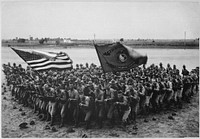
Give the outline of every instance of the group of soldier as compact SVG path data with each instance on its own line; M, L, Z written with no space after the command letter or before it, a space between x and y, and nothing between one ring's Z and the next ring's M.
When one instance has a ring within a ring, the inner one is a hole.
M5 74L6 81L6 85L10 87L13 98L21 104L33 108L41 120L50 121L51 125L55 124L55 121L60 121L60 128L65 124L74 124L75 128L79 126L81 122L85 122L86 129L90 128L91 122L95 122L101 129L106 123L112 128L118 120L124 127L128 124L133 123L133 128L137 128L136 123L136 118L139 113L145 116L152 112L157 113L164 110L174 108L181 108L183 102L190 102L191 97L198 92L199 76L199 66L189 72L184 64L181 73L174 64L172 68L169 63L165 69L161 62L158 66L153 64L148 67L143 66L132 69L130 71L122 72L104 73L101 67L99 67L94 64L89 65L87 62L85 65L80 64L76 64L76 67L71 70L56 70L54 69L46 71L33 71L29 66L25 69L20 65L13 64L7 63L9 64L3 64L3 70Z

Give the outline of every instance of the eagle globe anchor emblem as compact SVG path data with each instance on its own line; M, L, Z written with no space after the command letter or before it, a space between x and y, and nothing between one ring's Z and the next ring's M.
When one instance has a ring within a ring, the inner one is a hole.
M119 54L119 59L123 64L127 59L127 55L123 53L121 54Z

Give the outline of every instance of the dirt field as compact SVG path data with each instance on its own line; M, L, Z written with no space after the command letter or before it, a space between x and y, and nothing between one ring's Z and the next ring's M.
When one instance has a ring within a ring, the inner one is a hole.
M54 127L58 130L55 133L51 130L45 130L44 128L48 123L43 121L39 121L38 117L33 112L33 110L27 107L23 107L16 102L11 99L12 98L9 90L7 88L7 92L2 95L2 108L1 106L2 112L2 138L17 138L21 137L26 138L32 137L39 138L49 138L47 137L56 138L60 138L60 137L64 138L68 137L73 138L81 138L84 134L88 137L114 138L117 137L128 137L126 138L132 137L136 138L137 137L170 137L168 138L177 137L199 137L199 94L196 94L192 99L191 103L184 104L183 109L174 110L170 111L166 111L159 114L152 114L147 117L148 122L144 122L144 117L143 119L140 115L137 123L138 127L138 131L132 129L133 125L129 125L126 130L122 129L119 125L111 129L105 125L103 129L98 129L93 125L90 127L93 129L85 130L82 126L78 128L74 128L75 132L67 132L70 126L66 125L65 127L59 128L58 124ZM23 122L28 122L28 128L24 129L19 129L19 124ZM168 116L173 114L171 113L175 113L174 120L168 119ZM29 125L30 121L35 121L35 125ZM23 111L27 114L23 116L21 114ZM13 106L16 106L17 109L13 109ZM22 108L22 111L19 111L19 108ZM153 120L152 118L156 118Z

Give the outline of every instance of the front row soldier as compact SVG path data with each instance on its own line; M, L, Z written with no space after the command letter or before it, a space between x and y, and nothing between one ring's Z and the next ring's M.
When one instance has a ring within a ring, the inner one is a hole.
M96 110L97 122L99 126L99 128L102 128L103 124L103 120L105 113L105 109L104 100L105 92L101 89L101 85L97 85L99 86L96 86L94 94L95 94L95 100Z
M78 110L79 94L78 92L74 87L73 85L70 81L69 86L69 92L68 90L69 96L69 100L68 98L69 102L68 105L69 115L69 119L73 119L71 120L75 122L75 127L78 126Z
M112 88L107 88L106 91L105 99L104 99L107 111L107 119L108 117L110 127L113 128L114 126L114 121L115 123L114 119L115 121L114 116L115 104L114 104L117 100L118 96L117 95L117 90L116 90Z
M120 111L121 109L119 116L120 114L120 117L122 121L123 126L126 126L128 121L127 120L131 111L130 102L129 104L129 100L128 96L129 98L129 93L127 92L123 94L120 90L118 93L118 99L116 103L115 101L115 105L119 106Z
M92 115L94 112L95 105L94 104L95 98L94 93L92 89L93 89L93 85L92 87L91 83L87 85L83 90L84 95L83 96L81 99L81 102L79 103L80 109L85 115L84 121L86 122L86 129L89 129L90 127L91 119Z
M173 92L172 80L171 82L172 78L170 77L165 80L167 80L166 83L166 97L167 109L170 109L172 103L174 91Z
M136 89L132 87L130 87L128 92L125 93L128 93L130 103L131 111L131 119L133 120L134 128L138 128L136 126L137 113L138 113L140 98L139 95Z
M61 108L61 113L60 111L61 118L60 127L63 127L64 126L64 122L66 121L64 121L66 117L67 115L68 117L67 112L69 109L68 110L69 100L68 102L69 98L69 94L64 88L60 90L61 92L60 102Z

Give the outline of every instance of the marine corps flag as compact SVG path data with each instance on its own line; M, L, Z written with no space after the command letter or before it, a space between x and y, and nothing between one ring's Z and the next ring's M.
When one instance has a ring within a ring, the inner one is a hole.
M119 42L117 42L117 43L101 45L94 44L96 50L102 67L104 72L115 72L126 71L133 68L143 64L146 64L147 60L147 56L144 56L140 54L131 48L122 44Z

